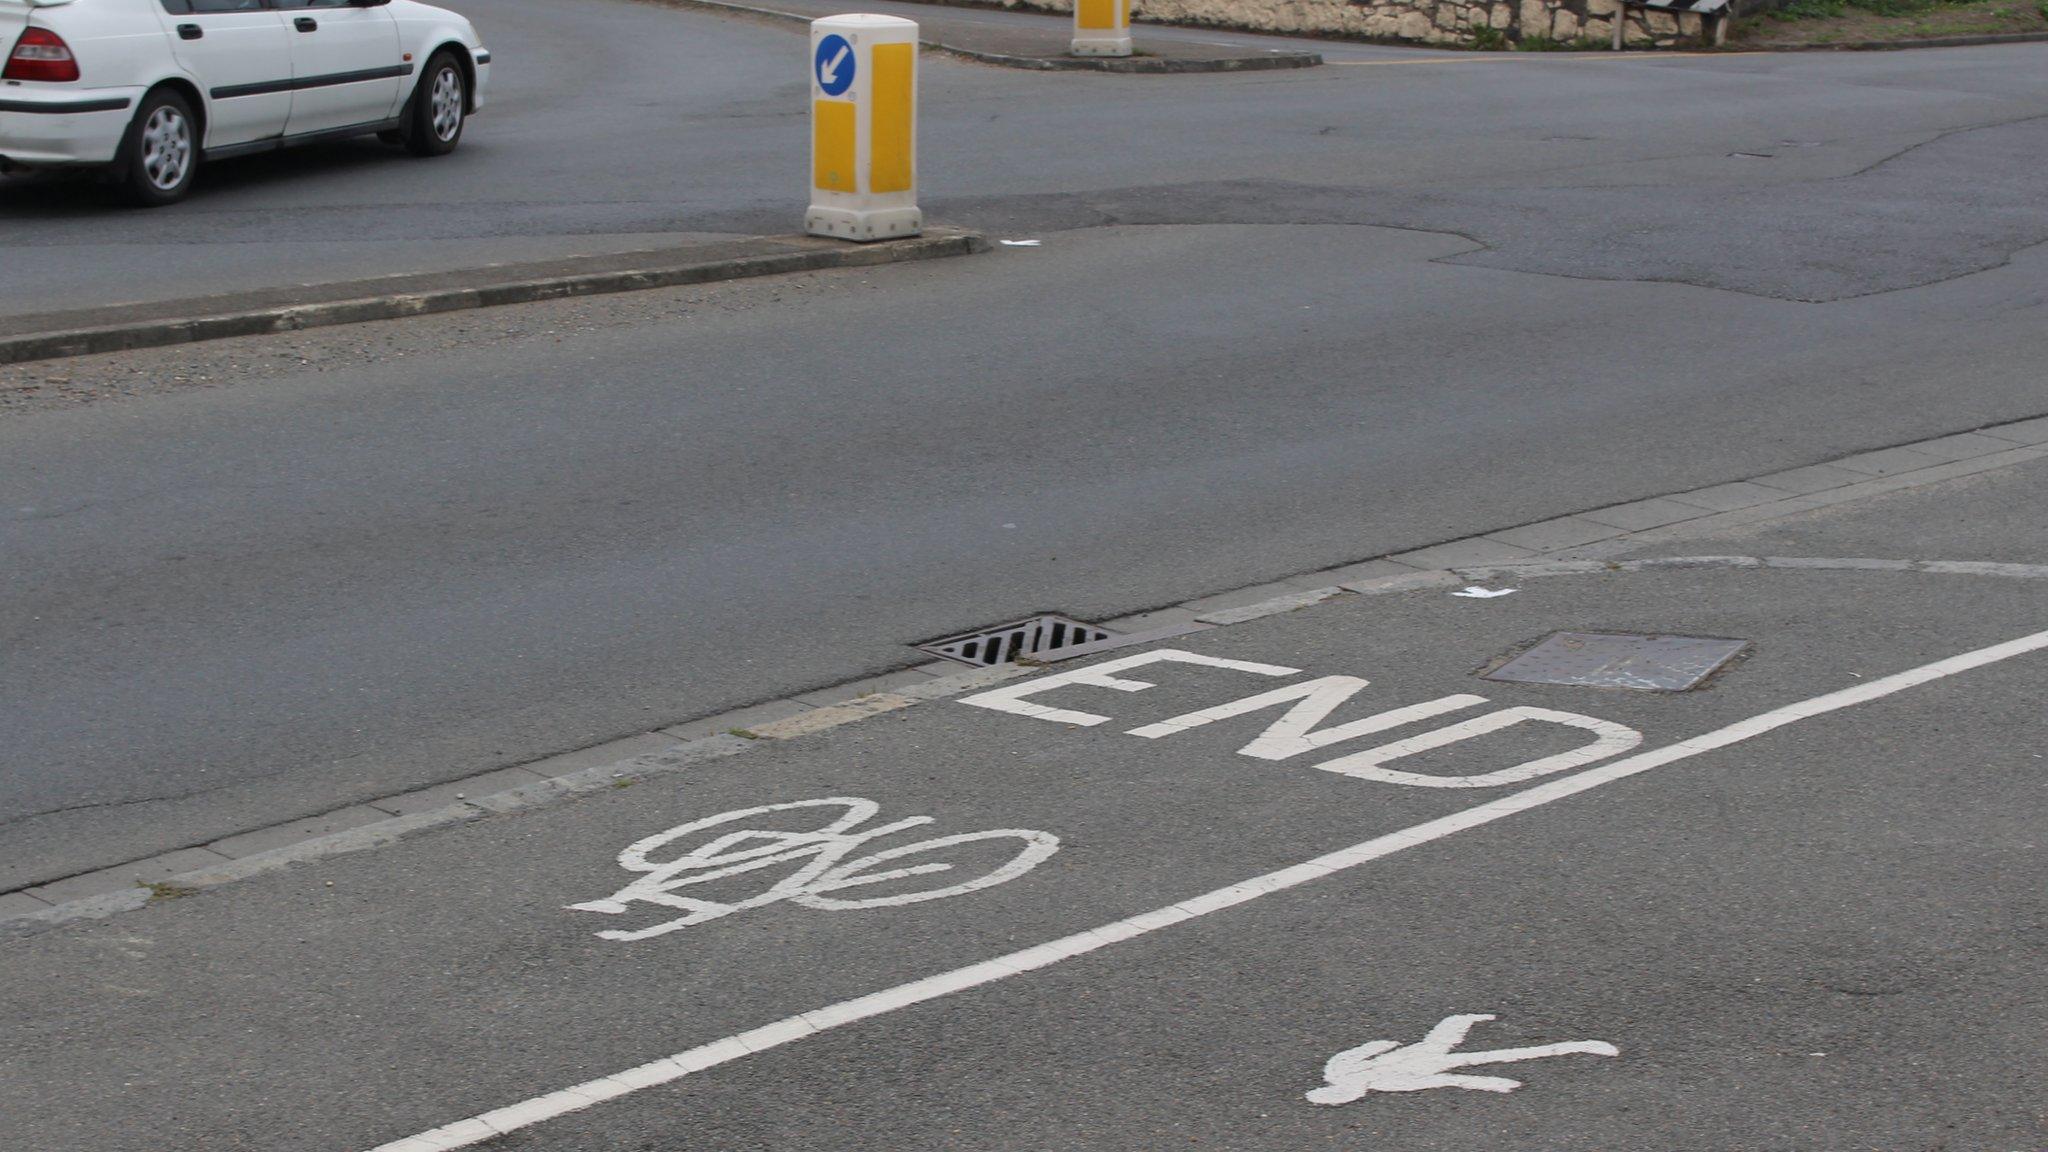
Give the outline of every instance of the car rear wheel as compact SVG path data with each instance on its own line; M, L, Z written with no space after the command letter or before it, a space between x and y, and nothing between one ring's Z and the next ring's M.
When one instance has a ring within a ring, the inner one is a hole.
M409 151L418 156L436 156L452 152L459 142L465 123L467 107L466 75L453 55L445 51L436 54L430 59L409 105L404 132L404 142Z
M174 90L164 89L146 95L123 141L121 157L123 183L130 199L141 206L165 206L183 199L190 191L199 163L198 131L196 118L185 98Z

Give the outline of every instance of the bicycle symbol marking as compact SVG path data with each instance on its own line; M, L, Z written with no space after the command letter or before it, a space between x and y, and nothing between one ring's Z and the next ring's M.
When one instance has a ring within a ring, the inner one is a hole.
M736 913L785 901L813 909L836 911L903 905L967 894L1023 876L1059 849L1058 836L1030 829L1000 829L938 837L883 849L849 860L849 855L871 841L935 822L932 816L913 816L864 830L859 827L879 814L879 804L859 797L829 797L734 810L681 825L628 845L617 857L622 868L645 874L606 898L566 906L570 910L621 915L635 902L684 911L685 915L641 929L599 931L600 939L628 941L648 939ZM990 872L940 888L850 899L833 894L907 878L951 872L955 865L939 861L891 867L905 858L971 843L1004 839L1022 842L1017 854ZM782 811L836 807L845 810L828 824L811 831L739 827L663 862L650 856L695 834ZM678 894L678 890L809 858L807 862L754 897L733 903Z

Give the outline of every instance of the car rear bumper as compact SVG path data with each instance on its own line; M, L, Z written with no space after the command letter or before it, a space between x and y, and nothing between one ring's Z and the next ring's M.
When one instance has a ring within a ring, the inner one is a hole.
M0 157L17 166L45 166L107 164L114 160L143 88L52 91L22 87L0 87Z

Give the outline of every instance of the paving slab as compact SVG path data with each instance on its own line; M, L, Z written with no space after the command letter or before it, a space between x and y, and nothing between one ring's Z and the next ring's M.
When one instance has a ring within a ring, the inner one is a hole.
M317 837L389 820L395 812L368 805L357 805L301 820L280 824L211 842L206 848L231 858L249 856Z
M1411 574L1417 570L1408 565L1385 559L1377 559L1308 573L1300 577L1290 578L1286 583L1305 590L1377 578Z
M370 805L392 815L406 815L429 811L494 793L539 782L547 777L520 766L498 770L439 785L373 801Z
M1983 434L2024 444L2048 444L2048 416L2035 419L2005 424L1985 429Z
M1659 497L1580 513L1580 518L1630 531L1639 531L1664 525L1699 518L1703 513L1698 506L1681 503L1675 500Z
M1419 569L1435 569L1504 562L1532 557L1535 553L1534 549L1507 544L1493 539L1479 538L1452 542L1396 554L1389 559Z
M787 719L811 710L813 706L793 700L777 700L763 703L665 729L664 734L684 739L695 739L738 730L748 730L754 727Z
M863 696L887 692L928 681L933 678L932 673L915 669L904 669L839 684L797 695L791 698L795 702L817 708L840 704Z
M675 735L664 733L648 733L599 744L518 766L524 771L551 778L574 774L602 764L608 764L637 756L661 752L673 747L678 741Z
M1974 458L2008 450L2010 442L1993 436L1976 433L1966 433L1953 436L1915 442L1911 447L1913 451L1947 460L1958 460Z
M1620 529L1580 517L1563 517L1557 519L1489 534L1488 539L1536 552L1546 552L1606 539L1620 534Z
M1676 494L1669 498L1677 503L1692 504L1717 512L1736 510L1783 499L1783 493L1775 488L1747 482L1736 482Z
M1194 623L1198 615L1197 611L1182 607L1173 607L1138 613L1099 622L1105 627L1123 633L1135 633L1157 628Z
M1181 608L1194 614L1198 618L1207 614L1238 608L1297 593L1303 590L1293 581L1276 581L1270 583L1242 588L1186 602Z
M1832 466L1873 476L1884 476L1931 467L1946 462L1943 457L1918 452L1911 448L1899 447L1859 454L1832 461Z
M1838 488L1867 479L1867 475L1825 464L1819 464L1770 474L1756 479L1753 483L1795 494L1804 494Z
M229 859L226 854L199 847L178 850L115 867L75 876L25 890L30 897L53 904L108 894L168 880L178 874L221 863Z
M24 892L0 894L0 917L10 917L23 916L46 910L54 906L49 902L31 896Z

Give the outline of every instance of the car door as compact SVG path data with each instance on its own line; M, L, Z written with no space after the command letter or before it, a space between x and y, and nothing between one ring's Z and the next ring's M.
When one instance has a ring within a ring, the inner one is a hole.
M207 97L206 148L217 148L279 136L285 129L291 106L292 66L287 27L281 14L270 7L267 0L161 0L169 30L172 52L179 65L195 79Z
M346 0L274 0L289 31L294 89L286 133L295 136L386 121L396 115L411 65L403 60L397 24L386 6L358 6Z

